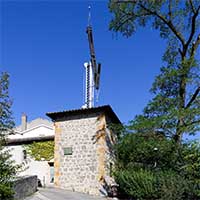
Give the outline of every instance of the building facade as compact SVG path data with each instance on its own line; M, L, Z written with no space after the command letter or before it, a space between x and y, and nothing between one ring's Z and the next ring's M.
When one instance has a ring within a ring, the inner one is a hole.
M120 124L120 121L110 106L103 106L99 107L66 111L46 114L53 120L55 129L55 141L54 164L55 176L54 184L58 187L74 191L86 193L94 195L108 195L108 186L114 182L111 175L113 163L114 162L113 147L116 139L116 135L109 127L110 124Z
M21 125L15 128L13 134L9 134L7 138L7 149L10 151L11 157L12 155L11 159L15 161L15 163L21 166L21 168L18 174L20 176L33 175L37 175L38 178L43 186L45 185L49 185L54 182L53 181L54 177L53 179L54 174L52 173L53 169L53 160L43 160L43 159L38 161L36 160L28 154L27 153L25 146L34 142L49 141L53 141L54 139L54 132L53 123L48 120L40 118L38 118L32 121L28 122L27 121L27 117L23 113L21 120Z

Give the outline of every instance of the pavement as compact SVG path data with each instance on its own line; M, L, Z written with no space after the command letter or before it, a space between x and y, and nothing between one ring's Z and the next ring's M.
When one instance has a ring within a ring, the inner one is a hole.
M43 188L39 189L36 193L31 196L26 198L25 200L106 200L106 198L94 196L89 195L81 193L69 191L61 189L51 187L49 188Z

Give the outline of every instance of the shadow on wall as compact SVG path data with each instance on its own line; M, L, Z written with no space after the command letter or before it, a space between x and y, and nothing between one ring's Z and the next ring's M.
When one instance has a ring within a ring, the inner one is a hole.
M101 184L100 192L103 196L116 197L117 197L117 189L118 187L113 177L112 176L112 165L113 167L115 157L114 152L114 145L116 141L116 136L114 132L108 128L109 119L107 119L105 115L101 114L97 119L98 127L97 125L97 130L95 134L92 138L93 142L93 144L97 144L98 159L99 167L99 173L98 171L99 177L99 181Z

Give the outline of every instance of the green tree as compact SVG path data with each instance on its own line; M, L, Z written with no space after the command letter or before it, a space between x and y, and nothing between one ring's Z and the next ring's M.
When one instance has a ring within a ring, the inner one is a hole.
M11 131L12 127L13 128L14 124L12 116L11 107L12 103L9 97L8 89L9 85L9 75L6 73L1 73L0 76L0 199L12 199L12 193L13 195L12 186L12 182L14 177L16 173L16 169L17 169L13 162L10 158L11 157L8 150L5 149L6 139L6 134Z
M142 132L153 132L162 131L167 135L174 138L177 143L180 143L184 133L191 134L195 134L200 128L200 72L197 53L200 42L200 20L199 16L200 4L199 0L129 0L110 0L109 5L110 12L114 15L110 23L110 30L117 32L121 32L123 35L128 37L135 33L138 27L151 27L159 31L161 37L166 40L167 44L165 52L163 56L163 66L161 68L161 73L155 79L151 91L154 95L154 97L145 108L143 114L136 117L132 122L132 129Z
M116 156L116 162L114 176L115 174L115 179L119 185L119 191L124 195L140 200L145 199L152 200L156 199L163 200L183 200L196 200L200 198L200 186L199 188L200 174L199 170L200 162L200 148L199 143L188 143L180 145L174 142L174 140L166 138L163 134L148 133L136 134L129 133L119 140L115 148Z

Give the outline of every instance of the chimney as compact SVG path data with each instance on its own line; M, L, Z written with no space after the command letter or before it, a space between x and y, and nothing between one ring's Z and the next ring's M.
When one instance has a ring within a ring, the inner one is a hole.
M21 131L25 131L27 128L27 117L25 113L22 113L21 120Z

